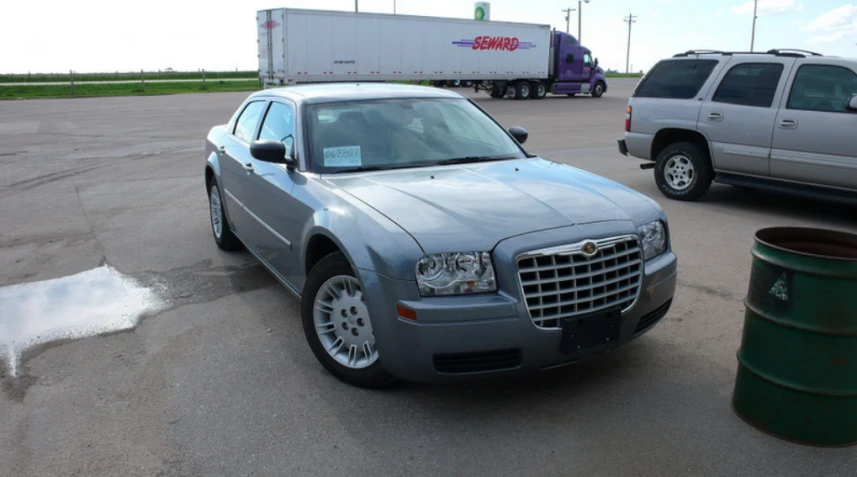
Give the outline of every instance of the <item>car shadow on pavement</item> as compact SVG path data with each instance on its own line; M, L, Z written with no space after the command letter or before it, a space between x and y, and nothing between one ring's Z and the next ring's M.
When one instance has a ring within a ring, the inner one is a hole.
M735 209L742 212L751 212L786 218L791 221L795 220L808 221L822 221L840 227L853 228L855 223L853 217L855 210L853 205L821 199L808 198L791 194L755 189L716 184L706 194L700 201L713 205L719 205Z

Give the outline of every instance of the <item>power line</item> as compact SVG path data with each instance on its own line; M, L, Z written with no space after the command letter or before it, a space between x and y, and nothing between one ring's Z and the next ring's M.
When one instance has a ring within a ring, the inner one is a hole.
M571 8L567 8L563 10L562 10L566 15L565 14L566 24L566 31L569 35L570 33L570 13L574 11L576 11L576 9Z
M626 74L631 72L629 71L630 65L630 57L631 35L631 28L632 24L636 22L635 18L638 17L632 14L628 14L630 15L622 21L628 23L628 38L627 42L626 63Z

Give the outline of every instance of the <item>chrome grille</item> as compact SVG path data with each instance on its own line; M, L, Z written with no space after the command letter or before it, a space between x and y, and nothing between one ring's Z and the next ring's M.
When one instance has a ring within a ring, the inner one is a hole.
M572 244L529 252L519 255L517 259L518 274L526 305L532 321L539 328L560 329L560 319L594 312L618 306L625 312L633 306L640 292L643 262L638 237L631 235L597 240L590 240ZM597 246L597 251L588 255L584 251L593 244Z

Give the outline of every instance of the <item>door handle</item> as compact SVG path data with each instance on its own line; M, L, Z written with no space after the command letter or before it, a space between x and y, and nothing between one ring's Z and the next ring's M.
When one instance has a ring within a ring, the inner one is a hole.
M795 120L789 119L784 119L779 121L778 125L780 128L787 129L793 129L797 128L798 124L799 123Z
M723 115L720 113L716 112L712 112L708 114L708 116L709 120L716 121L720 121L723 119Z
M248 163L244 163L243 166L244 169L247 174L252 174L254 171L253 166L251 162L246 162Z

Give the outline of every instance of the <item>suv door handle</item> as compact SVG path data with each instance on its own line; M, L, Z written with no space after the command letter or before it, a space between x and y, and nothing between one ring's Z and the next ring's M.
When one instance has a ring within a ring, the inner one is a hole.
M787 119L779 120L778 127L785 129L793 129L797 128L798 124L797 120Z
M719 121L723 119L723 115L721 113L715 112L710 112L708 115L709 120L715 121Z

